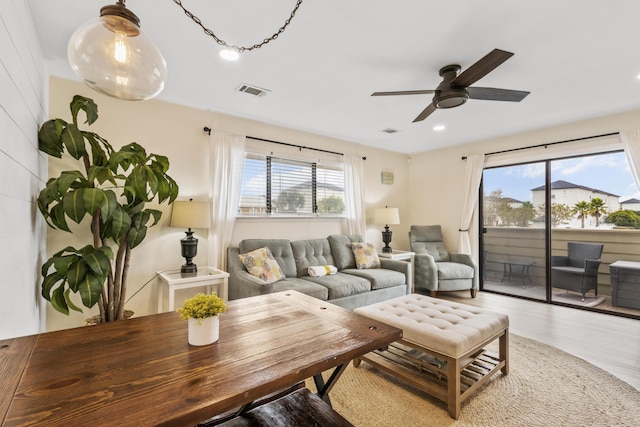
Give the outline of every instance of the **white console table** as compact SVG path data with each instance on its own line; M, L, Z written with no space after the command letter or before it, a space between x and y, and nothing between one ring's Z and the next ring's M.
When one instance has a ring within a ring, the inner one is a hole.
M215 293L224 300L228 302L228 281L229 273L210 267L198 267L197 275L189 277L182 277L179 269L160 272L158 272L160 280L158 290L158 313L163 312L164 300L164 289L167 288L168 294L168 310L171 311L175 310L175 291L199 287L207 287L207 293L213 292L212 287L216 286Z
M414 279L414 260L415 252L407 251L396 250L392 250L392 252L382 252L382 250L378 250L377 253L379 258L387 258L389 259L405 261L410 263L409 273L410 277L408 277L411 288L411 293L415 292Z

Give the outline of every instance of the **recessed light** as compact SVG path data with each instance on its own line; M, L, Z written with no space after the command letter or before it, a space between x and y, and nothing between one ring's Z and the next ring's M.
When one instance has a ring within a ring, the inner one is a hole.
M234 61L238 59L239 58L239 54L236 50L230 49L224 49L219 52L220 57L226 60L230 61Z
M439 132L444 131L446 129L445 125L435 125L433 128L434 131Z

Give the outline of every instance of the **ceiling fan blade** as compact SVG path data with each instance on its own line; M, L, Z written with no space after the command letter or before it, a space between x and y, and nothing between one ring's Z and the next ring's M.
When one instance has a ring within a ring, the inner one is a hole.
M411 90L409 91L402 91L380 92L375 92L370 95L373 96L379 96L400 95L414 95L427 94L431 94L435 93L435 90Z
M435 105L432 103L430 103L413 121L413 123L424 120L426 118L431 114L437 109Z
M459 75L452 81L451 86L468 87L483 77L496 68L512 56L515 54L498 49L495 49L473 64Z
M484 100L519 102L527 96L531 92L495 88L479 87L469 87L467 90L471 99Z

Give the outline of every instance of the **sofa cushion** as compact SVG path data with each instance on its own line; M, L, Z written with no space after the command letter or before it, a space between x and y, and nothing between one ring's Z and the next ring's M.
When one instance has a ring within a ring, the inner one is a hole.
M447 262L438 262L436 264L438 272L438 280L459 279L473 279L474 275L474 268L467 265L457 263Z
M379 269L348 269L342 270L342 273L349 274L364 278L370 281L372 290L392 287L406 284L406 279L405 274L395 271L381 268Z
M314 239L295 241L291 242L291 247L297 270L297 277L307 276L309 267L325 265L335 265L328 240L326 239Z
M242 253L238 255L243 264L249 273L270 284L286 278L279 266L268 247L263 247L246 253Z
M239 252L244 253L249 252L262 247L268 247L286 277L296 277L297 273L295 264L295 260L292 251L290 241L286 239L244 239L239 244Z
M361 237L357 235L340 235L329 235L328 240L331 248L331 252L335 263L334 265L340 270L347 268L356 268L354 255L351 247L351 243L363 241Z
M283 291L294 290L305 294L324 301L329 300L329 291L327 287L311 282L311 281L293 277L284 279L273 284L273 292L279 292Z
M353 275L338 272L337 274L319 277L304 277L304 279L321 285L328 289L328 299L331 300L367 292L371 290L371 283L367 279Z

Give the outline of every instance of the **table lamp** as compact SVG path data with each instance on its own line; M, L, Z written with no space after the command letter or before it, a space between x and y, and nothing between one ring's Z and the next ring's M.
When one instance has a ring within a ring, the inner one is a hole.
M181 241L181 247L182 255L187 262L181 267L181 276L185 277L189 277L197 275L197 265L191 261L196 256L197 252L198 239L193 236L192 228L208 228L211 208L209 203L197 202L193 202L191 198L189 201L175 201L173 204L170 226L175 227L187 228L186 235Z
M382 249L382 253L391 253L392 249L389 245L392 239L392 233L389 228L389 225L395 225L400 223L399 218L399 212L398 208L390 208L386 205L385 208L379 208L375 210L374 216L374 220L376 224L384 224L386 228L382 232L382 239L385 245Z

